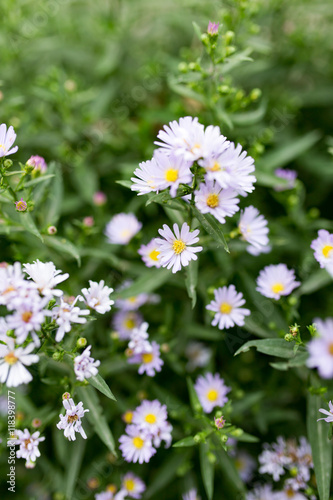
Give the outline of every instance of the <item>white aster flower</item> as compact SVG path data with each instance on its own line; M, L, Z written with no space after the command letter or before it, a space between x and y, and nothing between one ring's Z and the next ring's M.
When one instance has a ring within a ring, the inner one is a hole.
M246 500L276 500L276 493L272 491L272 486L269 484L268 484L261 486L257 486L254 490L248 493L246 497Z
M250 243L250 245L247 249L250 253L254 254L259 253L266 253L267 251L269 240L267 235L268 235L269 230L267 226L268 222L259 212L255 207L251 206L245 208L245 210L241 212L241 215L238 227L240 232L242 236L242 239Z
M139 499L142 497L142 493L144 492L146 488L145 484L139 477L135 475L131 472L129 472L125 474L125 475L122 479L122 487L125 491L127 497L127 495L131 498Z
M257 290L264 296L278 300L282 296L287 296L297 287L302 283L296 281L294 270L289 270L285 264L279 264L277 265L270 265L261 270L257 280Z
M74 371L76 375L77 380L82 381L91 377L97 375L98 371L97 368L100 364L100 361L95 361L90 355L91 346L88 346L80 355L75 357L74 362Z
M22 458L26 459L26 467L31 468L30 462L35 462L38 456L40 458L40 452L38 447L40 442L44 441L46 437L39 437L41 433L37 431L32 434L31 435L27 428L23 430L25 431L17 430L15 431L16 437L16 441L15 445L20 445L19 449L16 453L17 458Z
M0 305L5 305L10 310L12 310L19 306L23 298L33 294L35 285L33 286L25 280L22 271L20 262L13 263L15 264L0 268Z
M204 345L204 344L200 342L192 341L187 346L185 350L185 354L189 360L187 364L187 369L192 371L199 367L205 367L208 363L210 359L212 354L212 350Z
M66 411L65 415L59 414L60 421L57 425L58 430L64 430L64 436L70 441L76 440L75 433L80 433L85 440L87 437L83 428L81 420L84 416L85 412L90 411L87 409L84 410L82 402L79 402L76 406L72 398L63 400L63 405Z
M223 379L217 374L208 373L204 376L199 376L196 381L194 387L196 391L204 412L209 413L217 406L223 407L227 403L228 399L226 395L230 392L231 388L226 386Z
M15 348L15 340L9 337L6 340L6 345L0 344L0 383L6 383L7 387L16 387L20 385L29 383L33 378L30 373L25 367L38 362L39 360L39 356L35 354L30 354L35 347L36 346L32 343L25 347L19 347Z
M72 323L85 324L87 320L81 316L89 315L90 313L88 309L82 310L75 305L78 299L78 296L71 305L60 298L60 305L53 308L52 312L53 318L56 322L59 327L56 334L55 340L59 342L63 339L64 335L70 331L72 327Z
M53 296L60 296L64 293L60 290L54 290L54 288L60 283L64 281L69 277L69 273L61 274L62 270L57 270L53 262L43 263L37 259L33 264L23 264L24 271L28 274L29 278L33 280L36 284L38 289L41 294L48 297Z
M324 421L328 423L333 422L333 406L332 401L329 401L329 411L325 409L321 408L318 411L328 416L323 418L317 419L317 421L322 420L326 420Z
M0 157L2 157L10 155L16 153L18 149L18 145L12 148L13 143L15 142L16 136L16 135L12 126L9 127L7 132L7 128L6 124L2 123L0 126Z
M151 437L142 431L135 425L128 425L126 428L126 434L122 435L119 439L120 445L119 447L122 452L123 458L128 462L138 462L141 464L144 462L149 462L150 458L156 453L156 449L152 446L152 442Z
M293 489L289 487L285 487L284 491L276 492L274 495L274 500L290 500L288 499L295 500L308 500L308 498L298 491L296 491Z
M137 191L138 195L142 195L147 194L151 192L158 192L159 187L156 181L157 163L154 157L152 159L145 162L139 163L139 168L135 169L134 174L137 177L132 177L131 180L134 184L130 187L132 191Z
M327 318L324 322L316 317L314 320L319 336L310 340L310 342L306 345L309 352L309 357L306 363L309 368L317 368L320 376L326 379L333 377L333 318Z
M240 326L244 326L244 317L251 314L250 310L242 307L245 303L242 293L237 292L234 285L230 285L229 287L225 286L214 290L214 299L210 304L206 306L206 309L216 312L216 313L212 322L212 326L218 325L218 329L227 329L235 325Z
M207 180L206 183L201 183L198 190L195 191L195 204L202 214L211 213L220 223L225 224L225 217L234 215L239 209L238 205L239 201L236 191L232 189L222 189L220 185L214 181Z
M170 193L171 197L175 197L177 193L177 190L180 184L187 184L191 183L193 176L190 169L192 162L183 160L181 156L177 156L173 153L167 155L163 150L157 150L154 155L156 162L155 178L159 189L163 189L170 188Z
M132 238L140 231L142 227L142 223L138 221L133 213L119 213L112 218L106 226L105 231L105 235L107 236L109 243L114 244L127 245Z
M319 262L321 268L325 268L333 277L333 234L332 234L325 230L319 230L317 239L313 240L310 247L314 250L314 255L315 259Z
M143 261L147 267L154 267L158 268L161 267L161 262L160 264L159 257L160 253L158 249L158 246L154 237L149 243L145 245L141 245L141 246L138 251L139 255L141 255Z
M152 352L152 347L149 341L148 342L149 335L147 331L149 326L148 323L144 322L138 328L134 328L131 332L130 337L130 341L128 345L129 348L133 354L133 355Z
M180 270L182 266L184 267L188 265L191 260L197 260L196 253L202 251L202 246L194 247L191 246L199 241L198 234L199 234L199 230L190 231L190 227L187 223L183 223L180 231L177 224L173 224L174 235L170 228L165 224L163 225L163 229L159 229L159 234L165 239L155 238L161 255L159 256L162 267L172 268L172 272L175 273Z
M103 492L95 494L95 500L115 500L115 499L114 495L112 491L107 491Z
M140 293L140 294L123 299L121 298L116 299L115 306L116 307L124 311L129 311L136 310L143 305L149 301L153 296L146 293ZM117 289L117 293L127 290L132 284L132 280L127 280Z
M122 340L126 340L130 338L130 334L134 328L138 328L142 324L143 320L143 316L136 311L132 311L122 310L114 314L112 321L112 325L115 331L119 334L119 338Z
M84 299L80 298L85 302L87 306L97 311L98 313L103 314L111 310L111 307L115 302L108 297L113 291L113 289L108 287L109 286L104 286L104 280L102 280L98 283L90 280L89 281L90 288L85 288L81 290L83 295L84 295Z
M45 308L48 302L48 298L42 298L36 294L32 294L27 298L23 299L12 315L8 315L6 319L9 329L15 330L16 341L18 344L22 344L30 333L36 346L40 347L40 341L36 331L40 330L42 324L46 316L51 316L51 312L43 309Z

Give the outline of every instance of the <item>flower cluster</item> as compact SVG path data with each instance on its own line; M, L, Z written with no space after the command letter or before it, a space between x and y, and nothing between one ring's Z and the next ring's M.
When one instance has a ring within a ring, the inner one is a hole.
M196 381L195 386L194 386L203 409L205 413L210 413L216 406L222 407L227 403L228 399L226 395L230 392L231 388L225 385L224 380L217 374L208 373L204 376L199 376Z
M22 458L26 459L26 468L34 468L37 457L40 457L40 452L38 447L40 442L44 441L46 437L39 437L41 433L37 431L31 434L27 428L23 430L25 431L16 430L16 435L15 444L20 446L16 453L17 458Z
M57 425L58 430L64 430L64 436L70 441L76 440L76 433L80 433L85 440L87 437L83 428L81 420L84 416L85 412L89 412L89 409L83 409L83 402L79 402L76 406L72 398L68 397L68 393L63 400L63 405L66 411L65 415L59 414L60 421Z
M123 500L127 498L141 499L143 494L146 489L145 483L137 476L132 473L133 472L129 472L124 475L122 479L121 486L118 492L117 491L116 486L112 484L107 486L106 491L99 493L95 495L95 500Z
M171 444L172 438L171 434L172 428L171 424L167 420L168 416L166 406L161 404L158 400L149 401L145 399L134 411L131 415L130 424L125 428L126 433L119 438L120 445L120 449L124 458L127 462L138 462L141 464L144 462L149 462L151 457L156 453L156 448L160 447L163 440L168 448Z
M144 373L151 377L155 376L155 372L160 372L164 363L160 356L160 347L158 343L154 341L150 342L148 339L149 335L147 331L149 326L148 323L144 322L139 327L132 330L130 334L130 340L127 351L128 361L131 364L139 364L138 374L142 375Z

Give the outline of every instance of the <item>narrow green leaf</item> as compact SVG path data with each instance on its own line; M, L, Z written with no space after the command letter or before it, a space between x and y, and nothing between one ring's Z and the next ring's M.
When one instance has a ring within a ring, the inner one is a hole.
M198 260L192 260L186 269L186 273L185 282L189 298L192 300L192 310L195 306L197 298L196 289L198 278Z
M193 27L195 32L201 42L201 31L199 26L196 22L192 22Z
M251 443L258 442L260 441L258 437L252 435L245 432L239 436L235 437L236 440L242 442L246 442Z
M116 399L109 387L105 381L101 376L100 374L95 375L97 376L93 376L88 379L88 382L92 385L102 393L112 400L116 401Z
M127 271L129 267L129 263L126 261L120 259L108 251L98 248L80 248L79 252L81 257L86 257L84 256L90 257L101 260L109 264L114 267L123 271Z
M131 189L131 187L133 184L133 182L129 180L118 180L114 182L124 187Z
M294 293L298 296L310 294L332 283L333 279L331 275L324 269L320 269L309 276Z
M65 491L65 495L68 500L72 499L76 483L79 475L80 469L84 454L84 450L86 445L86 440L80 437L78 437L75 443L70 443L70 447L67 451L68 454L66 462L67 464L66 468Z
M199 221L202 225L208 234L210 234L213 238L218 247L223 246L226 252L230 253L229 252L228 246L224 237L223 232L221 228L221 224L210 214L202 214L195 206L191 206L192 211L193 211L195 216Z
M241 126L247 126L252 125L256 123L261 120L265 115L267 107L267 103L263 100L260 105L256 110L240 113L233 113L230 117L234 125Z
M214 485L214 465L209 459L209 448L208 444L204 443L200 443L199 449L200 453L200 462L201 472L202 478L208 499L211 500L213 499Z
M195 446L197 443L192 436L190 436L177 441L174 445L173 443L173 447L177 448L178 447L188 447Z
M56 225L59 219L61 212L63 196L63 185L62 172L60 166L57 167L54 172L55 175L53 179L51 184L51 188L48 192L48 196L46 201L43 206L44 224L47 225Z
M174 479L180 466L188 459L189 453L182 450L180 453L175 451L173 454L172 453L159 469L154 478L147 489L145 493L145 499L149 499L157 493L167 487Z
M236 351L235 356L243 352L247 352L251 347L255 347L259 352L273 356L284 358L291 359L295 357L294 344L289 343L282 339L264 339L260 340L255 340L246 342L243 346Z
M54 236L44 236L45 242L45 244L57 251L61 253L65 253L75 258L76 259L79 266L81 265L81 260L79 251L75 246L75 245L64 238L62 238Z
M25 230L32 234L38 238L43 242L44 241L43 237L40 233L35 223L35 222L30 213L23 213L22 215L21 213L20 221Z
M114 439L111 431L109 427L106 419L101 408L97 394L95 390L92 386L87 386L85 387L78 387L77 391L81 401L84 403L84 408L90 410L85 415L93 427L96 433L102 441L115 456L117 456Z
M192 409L195 413L201 412L202 411L202 407L192 381L190 377L187 377L187 383L189 394L190 402Z
M153 291L159 287L163 284L170 278L171 272L164 269L149 269L140 277L129 287L125 289L113 294L113 298L128 298L136 296L140 293L144 292L149 293Z
M318 395L308 394L307 403L307 426L308 436L311 447L316 479L320 500L329 500L330 494L330 488L332 468L332 441L328 437L329 426L324 420L318 421L316 420L322 416L318 411L321 406L322 408L322 398Z
M29 181L25 183L23 188L31 187L40 183L47 181L47 180L52 178L55 177L55 174L49 174L47 175L38 177Z
M245 498L245 491L244 484L239 475L234 463L222 447L216 455L223 474L223 479L229 487L233 493L231 498L238 498L242 499ZM214 436L213 440L217 445L217 438Z

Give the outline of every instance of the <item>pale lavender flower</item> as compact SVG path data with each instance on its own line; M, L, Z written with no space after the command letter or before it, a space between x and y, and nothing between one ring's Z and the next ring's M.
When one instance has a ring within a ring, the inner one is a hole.
M140 431L138 427L134 425L128 425L126 428L126 434L122 435L119 439L120 445L119 447L122 452L123 457L127 462L131 462L135 463L138 462L141 464L144 462L149 462L151 457L156 453L156 449L153 447L151 437L146 435L146 432Z
M160 264L159 257L160 253L158 249L158 246L154 237L149 243L145 245L141 245L141 246L138 251L139 255L141 255L143 261L147 267L154 267L158 268L161 267L161 262Z
M236 213L239 209L238 205L239 201L236 191L232 189L222 189L220 185L214 181L207 180L206 183L201 183L198 190L195 191L195 205L202 214L211 213L220 223L225 224L225 217L230 217Z
M302 283L296 281L294 270L289 270L285 264L279 264L277 265L270 265L261 270L257 280L257 290L264 296L278 300L282 296L287 296Z
M116 307L124 311L136 310L140 307L146 303L151 300L152 296L146 293L141 293L135 296L134 295L124 299L120 298L116 299L115 303L115 307ZM117 289L117 293L127 290L132 284L132 280L127 280Z
M162 367L164 363L160 356L160 348L159 344L154 341L149 345L152 350L140 354L134 355L127 360L131 364L141 364L137 372L141 375L144 373L151 377L155 376L155 372L160 372Z
M25 428L24 431L18 430L15 431L16 436L15 445L20 445L20 449L16 451L17 458L22 458L26 459L26 467L30 468L31 466L30 462L35 462L37 458L41 455L38 447L40 442L44 441L46 437L39 437L41 432L35 432L31 435L27 428Z
M130 341L128 347L131 351L133 355L152 352L152 346L148 340L149 336L147 330L149 326L147 322L143 322L139 327L132 330L130 334Z
M90 280L89 281L90 288L85 288L81 290L84 296L84 300L82 297L80 299L84 301L87 306L97 311L98 313L103 314L111 310L111 307L115 302L108 297L113 291L113 289L108 287L109 286L104 286L104 280L102 280L98 283Z
M44 158L40 156L36 155L35 156L31 156L26 163L30 166L33 166L34 168L33 172L38 172L45 173L47 170L47 165Z
M292 461L291 457L287 455L287 445L285 440L281 436L277 438L277 443L273 443L272 445L265 443L263 447L264 448L263 452L259 455L258 459L260 464L259 471L262 474L266 473L272 476L274 481L279 481L280 477L285 474L285 467L293 462Z
M60 342L63 338L65 334L72 330L72 323L81 324L85 324L87 320L81 316L89 315L90 313L88 309L82 310L75 305L79 297L77 297L72 304L69 304L62 299L62 296L60 299L60 305L53 308L52 312L53 318L59 327L56 334L55 338L56 342Z
M122 479L122 487L126 492L126 493L130 498L139 499L142 497L142 493L146 490L146 486L144 482L137 476L132 473L133 472L129 472L125 474L125 475Z
M119 213L113 217L105 227L105 234L107 237L109 243L114 244L127 245L134 236L140 231L142 227L142 223L138 221L133 213Z
M253 157L247 156L247 151L242 151L242 147L238 144L236 148L234 143L230 143L229 147L218 153L212 148L210 153L202 160L197 161L199 164L206 169L208 180L216 180L222 188L232 188L243 197L255 190L253 185L256 181L255 175L251 175L255 170Z
M217 23L209 21L209 23L207 29L207 33L212 36L216 35L218 34L219 24L220 23Z
M242 307L245 303L242 292L237 292L234 285L230 285L229 287L225 286L214 290L214 299L210 304L206 306L206 309L213 311L216 313L212 322L212 326L218 325L218 329L227 329L236 325L239 326L243 326L245 316L249 316L251 314L250 310Z
M185 500L201 500L201 498L198 494L196 489L194 488L193 488L186 493L182 495L182 499Z
M243 450L241 450L236 453L235 461L234 459L235 466L241 479L246 483L250 482L252 480L254 471L257 467L256 462L250 454Z
M82 381L91 377L97 375L98 371L97 368L100 364L100 361L95 361L90 355L91 346L88 346L82 353L74 358L74 370L77 380Z
M31 286L25 279L19 262L13 263L15 264L0 268L0 305L4 305L11 310L15 309L21 302L23 297L31 294L31 291L36 285Z
M40 293L45 296L50 297L55 296L59 297L64 293L60 290L54 290L54 288L60 283L64 281L69 277L69 273L61 274L62 270L57 270L53 262L43 263L37 259L33 264L24 264L23 267L29 278L35 282Z
M317 318L314 319L314 320L319 336L310 340L310 342L306 345L309 352L309 357L306 362L307 366L311 368L317 368L320 376L326 379L333 377L333 318L328 318L323 321Z
M319 262L321 268L325 268L333 277L333 234L325 230L319 230L317 239L313 240L310 248L314 250L314 255L315 259Z
M152 159L145 162L139 163L139 167L135 169L133 174L137 177L130 178L133 184L130 190L138 192L138 196L153 192L157 192L160 188L158 184L155 176L158 169L157 159L154 156Z
M25 347L15 347L15 342L13 338L7 336L6 345L0 344L0 383L6 383L7 387L16 387L20 385L29 383L33 378L30 373L25 367L38 362L39 360L39 356L31 353L36 346L32 343Z
M317 421L321 420L325 420L325 422L329 423L333 422L333 406L332 401L329 401L329 411L325 409L321 408L318 411L328 416L323 418L317 419Z
M286 181L286 183L281 183L281 185L276 186L273 188L277 191L281 191L293 189L295 186L297 177L297 173L295 170L283 169L276 169L275 171L275 175L279 178L280 178Z
M7 127L4 123L0 125L0 157L2 157L10 155L16 153L18 149L18 145L12 148L13 143L15 142L16 136L16 135L12 126L9 127L7 132Z
M89 412L89 410L83 408L83 403L79 402L76 406L72 398L63 400L63 405L66 411L65 415L59 414L60 421L57 425L58 430L64 430L64 436L70 441L76 440L76 436L75 433L80 433L85 440L87 437L83 428L81 420L84 416L85 412Z
M36 347L40 347L40 341L36 331L40 330L41 326L44 321L46 316L51 316L51 312L43 309L45 308L48 302L48 298L40 298L40 296L36 294L31 294L26 298L22 299L13 314L6 317L7 322L9 329L15 330L16 342L21 345L27 338L30 333Z
M196 391L200 402L205 413L209 413L217 406L224 406L228 399L226 395L230 392L231 388L226 386L223 379L217 374L208 373L204 376L199 376L196 381L194 387Z
M272 486L269 484L268 484L261 486L257 486L254 490L248 493L247 492L246 500L276 500L276 493L272 491Z
M212 354L212 350L204 345L203 343L192 341L187 346L185 350L185 354L189 360L187 364L187 369L192 371L199 367L205 367L208 363L210 359Z
M134 328L138 328L143 322L143 316L136 311L132 311L122 310L115 313L112 320L112 325L115 331L119 334L119 338L122 340L126 340L130 338L130 334Z
M104 492L103 492L95 494L95 500L114 500L114 495L112 491L106 491Z
M260 252L266 249L269 242L268 235L269 230L267 226L268 222L259 212L255 207L251 206L245 208L245 210L241 212L241 215L238 227L241 234L242 239L250 243L250 247L248 247L248 251L252 252L252 248Z
M196 253L202 251L202 246L194 247L191 246L199 241L198 234L199 234L199 230L190 231L190 227L187 223L183 223L180 231L176 222L173 226L174 234L166 224L163 225L163 229L159 229L159 234L165 239L156 238L156 242L158 245L158 249L160 253L159 257L162 267L172 268L172 274L177 272L183 267L187 266L191 260L197 260L197 256Z
M133 424L152 438L155 447L159 447L162 440L166 441L167 445L170 445L172 439L171 434L172 426L167 421L167 412L166 405L162 405L158 400L151 401L145 400L135 410L133 414Z
M191 184L193 176L190 170L193 162L185 161L181 156L177 156L173 153L167 155L163 150L156 150L154 156L156 162L154 174L154 178L158 189L165 190L163 189L170 188L170 197L175 197L177 193L177 190L180 184Z
M298 491L296 491L289 487L284 487L286 488L282 491L274 493L274 500L308 500L308 497L303 495L303 494Z

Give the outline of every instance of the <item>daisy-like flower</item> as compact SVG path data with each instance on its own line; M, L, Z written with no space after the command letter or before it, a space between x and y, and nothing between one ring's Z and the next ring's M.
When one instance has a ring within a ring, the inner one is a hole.
M132 177L131 180L133 183L130 190L138 192L138 195L142 195L147 194L151 192L157 192L160 188L156 180L155 176L158 168L156 158L153 157L152 159L145 162L139 163L139 168L135 169L134 174L137 177Z
M33 378L30 373L25 367L38 362L39 360L39 356L31 353L36 346L32 343L25 347L19 347L15 348L15 343L13 338L9 337L5 339L7 345L0 344L0 383L6 383L7 387L16 387L20 385L29 383Z
M319 262L321 268L325 268L333 277L333 234L325 230L319 230L317 239L313 240L310 247L314 250L314 255L315 259Z
M7 127L4 123L0 125L0 157L2 157L10 155L16 153L18 149L18 145L12 148L13 143L15 142L16 136L16 135L12 126L9 127L7 132Z
M63 400L63 405L66 411L65 415L59 414L60 421L57 425L58 430L64 430L64 436L70 441L76 440L76 436L75 433L80 433L85 440L87 437L83 428L81 420L84 416L85 412L89 412L89 409L83 409L83 402L79 402L76 406L72 398Z
M295 186L297 177L297 173L295 170L283 169L276 169L275 171L275 175L279 178L284 180L287 181L287 182L277 186L274 189L277 191L281 191L293 189Z
M138 328L134 328L131 332L130 337L130 341L128 347L134 355L152 352L152 347L149 341L148 342L149 335L147 331L149 326L147 322L143 322Z
M149 401L145 399L135 410L133 414L133 422L139 429L144 431L153 437L157 436L160 430L164 428L167 421L167 412L166 405L162 405L158 400Z
M35 284L29 283L25 280L22 271L20 262L13 263L15 264L0 268L0 305L5 305L10 310L12 310L19 306L23 298L31 294Z
M159 257L160 253L158 249L158 245L153 238L149 243L145 245L141 245L141 246L138 251L139 255L141 256L143 261L147 267L155 267L157 268L161 267L161 262L160 264Z
M192 371L199 367L205 367L208 363L211 357L212 353L211 349L207 347L202 343L194 341L191 341L187 346L185 350L185 354L189 360L187 364L187 369Z
M138 328L143 322L143 316L136 311L132 311L122 310L115 313L112 320L112 325L115 331L119 334L119 338L122 340L126 340L130 338L130 334L134 328Z
M283 437L279 436L277 439L277 442L270 445L266 442L263 447L264 448L263 452L259 455L258 459L260 464L259 471L262 475L266 473L272 476L274 481L279 481L280 477L285 474L285 467L292 463L292 459L287 453L287 443Z
M333 318L328 318L324 321L317 318L313 320L318 331L319 337L314 338L306 345L309 352L309 357L306 363L309 368L317 368L320 376L326 379L333 377Z
M24 271L28 274L29 278L33 280L36 284L38 289L41 294L48 297L53 296L60 297L64 293L60 290L54 290L54 288L60 283L64 281L69 277L69 273L61 274L62 270L57 270L53 262L43 263L37 259L33 264L23 264Z
M59 327L56 334L55 341L59 342L63 339L64 335L70 331L72 327L72 323L85 324L87 320L81 316L89 315L90 313L88 309L82 310L75 305L79 297L77 297L72 304L69 304L62 299L62 296L60 299L60 305L53 308L52 313L54 319Z
M133 472L129 472L123 477L122 482L122 490L123 488L126 492L126 496L127 495L131 498L139 499L142 497L142 493L146 490L146 486L144 482L137 476L132 473Z
M333 422L333 406L332 401L329 401L329 411L325 409L321 408L318 411L328 416L323 418L317 419L317 421L322 420L326 420L324 421L328 423Z
M23 430L25 431L17 430L15 432L17 437L16 440L15 445L20 445L19 449L16 453L17 458L22 458L26 459L26 465L29 469L31 465L30 462L35 462L37 458L41 455L38 447L40 442L44 441L46 437L39 437L41 432L37 431L32 434L31 435L27 428Z
M149 462L151 457L156 453L156 449L152 446L152 442L151 437L146 435L144 432L139 430L137 426L133 425L128 425L126 428L126 433L119 438L119 442L121 443L119 447L122 452L123 457L127 462L131 462L135 463L138 462L141 464L144 462Z
M253 491L248 493L246 497L246 500L276 500L276 493L272 491L272 487L269 483L265 485L256 487Z
M109 286L104 286L104 280L102 280L98 283L90 280L89 281L90 288L85 288L81 290L83 295L84 295L84 299L80 298L85 302L87 306L97 311L98 313L103 314L111 310L111 307L115 302L108 297L113 291L113 289L108 287Z
M198 234L199 234L199 230L190 231L190 227L187 223L183 223L180 231L176 222L173 226L174 234L166 224L163 225L163 229L159 229L159 234L165 239L156 238L156 242L158 245L158 249L160 252L160 256L159 256L162 267L172 268L172 273L175 273L183 267L187 266L191 260L197 260L197 256L196 253L202 251L203 247L199 246L195 247L191 246L199 241Z
M207 172L207 176L208 180L216 180L222 188L232 188L239 194L242 196L246 196L254 190L253 184L256 182L255 176L250 174L255 170L253 157L248 156L246 151L242 152L242 148L239 144L235 147L234 143L230 143L228 148L218 153L212 147L210 155L209 153L206 158L198 161L199 165L205 168Z
M278 300L282 296L287 296L302 283L296 281L294 270L289 270L285 264L279 264L277 265L270 265L261 270L257 279L257 290L264 296Z
M290 500L288 499L297 500L307 500L308 498L298 491L293 490L291 487L286 487L283 491L277 492L274 495L274 500Z
M20 304L12 315L7 316L7 322L9 329L15 330L16 340L17 344L22 344L30 333L35 344L38 348L40 345L40 341L36 331L40 330L42 324L46 316L51 316L51 312L43 309L48 304L48 298L40 298L40 295L30 294L30 296L22 300Z
M157 150L154 155L156 162L155 178L159 189L163 189L170 188L170 193L171 197L175 197L177 193L177 190L180 184L190 184L193 176L190 170L192 162L184 160L181 156L177 156L173 153L167 155L163 150Z
M246 483L250 482L253 477L253 473L256 468L256 462L250 454L243 450L237 452L234 462L237 470L241 479Z
M186 493L182 495L182 499L185 500L201 500L201 498L198 494L196 489L194 488L193 488Z
M45 173L47 169L47 165L44 158L40 156L36 155L35 156L31 156L27 161L26 164L30 166L33 166L34 168L33 172L38 172Z
M226 386L223 379L217 374L208 373L204 376L200 376L198 377L194 386L203 409L206 413L210 413L216 406L224 406L228 400L227 394L230 392L231 388Z
M114 494L112 491L107 491L103 492L95 494L95 500L113 500L115 499Z
M214 290L214 300L206 306L206 309L210 310L216 313L211 324L214 326L218 325L219 330L225 329L235 326L233 325L244 326L244 317L251 314L250 310L242 307L245 303L242 292L237 292L234 285L230 285L229 287L225 286Z
M155 372L160 372L164 363L160 356L160 348L159 344L154 341L151 344L152 350L144 353L140 354L140 362L141 364L137 372L141 375L144 373L151 377L155 376Z
M268 235L269 230L267 226L268 222L259 212L254 206L250 206L245 208L245 210L241 212L241 215L238 227L241 234L242 239L250 243L250 246L247 248L249 252L253 254L253 250L259 253L264 252L264 254L269 242Z
M75 357L74 362L74 371L76 375L77 380L82 381L91 377L97 375L98 371L97 368L100 364L100 361L95 361L90 355L91 346L88 346L80 355Z
M222 189L221 186L214 181L207 180L206 183L200 183L199 190L195 191L195 203L197 207L203 214L207 213L211 213L217 220L223 224L225 223L225 217L234 215L239 209L238 205L239 201L236 191L232 189Z
M116 307L124 311L136 310L150 300L152 296L146 293L140 293L140 294L123 299L121 298L116 299L115 306ZM125 291L132 285L132 281L126 280L117 290L117 292Z
M138 221L133 213L119 213L112 218L106 226L105 231L109 243L114 244L127 245L132 238L140 231L142 227L142 223Z

